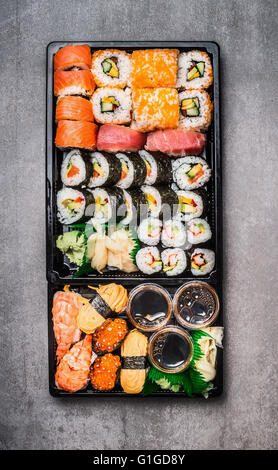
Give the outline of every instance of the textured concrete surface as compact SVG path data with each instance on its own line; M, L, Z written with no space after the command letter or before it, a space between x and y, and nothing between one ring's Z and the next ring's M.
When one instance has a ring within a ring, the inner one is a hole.
M224 449L277 448L277 283L277 118L277 62L277 1L183 0L144 1L112 0L93 1L73 0L69 1L1 0L1 25L1 192L2 196L1 253L1 447L5 449L128 449L202 449L207 448ZM222 99L225 269L224 278L224 297L226 310L225 391L223 398L214 401L148 400L143 401L107 399L60 401L49 396L48 387L44 204L45 114L45 47L52 40L135 40L214 40L220 44L222 63Z

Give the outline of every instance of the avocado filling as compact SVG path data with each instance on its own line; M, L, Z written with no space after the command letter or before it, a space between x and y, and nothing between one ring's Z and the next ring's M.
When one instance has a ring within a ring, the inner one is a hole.
M166 265L164 265L163 270L165 272L171 271L172 270L176 267L178 263L178 259L176 254L174 253L169 256L168 261Z
M152 194L147 194L146 197L148 206L150 209L151 210L156 209L157 203L156 199L155 198Z
M101 65L102 65L103 72L107 75L112 77L113 78L119 78L119 69L117 65L118 61L118 58L116 57L112 57L104 60Z
M185 117L195 117L199 116L200 112L200 106L199 99L196 97L193 98L185 99L181 101L181 114Z
M205 269L207 263L206 262L202 253L197 253L199 254L194 255L191 260L191 267L196 270L204 270L204 267Z
M161 266L162 264L162 260L161 262L160 258L156 259L154 257L152 254L153 253L147 252L149 253L145 253L145 263L151 267Z
M179 211L183 213L183 214L196 213L197 209L197 205L193 199L188 198L181 196L179 196Z
M189 171L187 173L188 178L191 180L191 184L192 183L198 180L204 173L203 167L202 164L198 163L198 164L193 165Z
M202 61L198 62L194 61L193 60L192 65L187 74L187 80L190 81L196 78L204 76L205 66L205 62Z
M98 162L94 161L93 166L93 178L98 178L99 176L103 177L105 176L105 172L104 171L101 167Z
M189 230L190 230L193 235L196 236L200 235L205 233L205 228L203 223L199 223L197 224L193 223Z
M66 208L67 208L71 215L78 213L78 211L80 208L84 199L80 197L78 197L74 200L69 198L64 200L62 203L62 205Z
M95 205L95 211L96 213L101 212L105 214L109 213L108 212L107 207L108 201L109 203L108 198L106 198L104 199L99 196L96 198Z
M108 97L103 97L101 101L101 111L102 113L107 112L112 112L116 110L120 105L120 104L113 95Z

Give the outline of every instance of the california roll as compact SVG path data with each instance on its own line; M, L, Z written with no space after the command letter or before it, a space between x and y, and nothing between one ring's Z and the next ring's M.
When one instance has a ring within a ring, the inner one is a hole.
M182 249L178 248L170 248L170 249L163 250L161 254L161 258L163 265L163 272L168 276L176 276L184 272L185 268L186 270L187 261L185 253Z

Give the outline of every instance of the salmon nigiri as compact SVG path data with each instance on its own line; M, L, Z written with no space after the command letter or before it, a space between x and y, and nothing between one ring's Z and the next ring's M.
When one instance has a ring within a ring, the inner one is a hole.
M58 366L55 376L55 381L58 388L73 393L85 387L88 383L90 370L92 351L92 335L86 335L84 339L75 344L65 355Z
M58 123L55 142L56 146L62 148L82 148L90 150L94 149L96 146L98 127L96 124L82 121L60 120Z
M54 73L54 96L77 95L90 96L93 94L95 87L95 83L91 71L87 70L75 70L67 71L59 70Z
M53 326L57 347L56 353L58 364L73 343L79 341L81 333L77 325L77 316L82 305L78 297L75 293L69 292L59 291L54 294L52 311L53 319Z
M59 49L54 56L54 71L59 70L68 70L74 67L81 69L90 69L91 63L91 50L89 45L69 45Z
M63 120L69 120L80 121L93 122L93 118L92 103L88 100L84 98L77 96L64 96L66 97L61 97L58 101L56 109L56 121Z

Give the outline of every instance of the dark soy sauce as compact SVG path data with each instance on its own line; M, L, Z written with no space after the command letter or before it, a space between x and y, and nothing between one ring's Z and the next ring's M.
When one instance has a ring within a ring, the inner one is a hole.
M131 313L136 322L142 325L158 324L163 320L168 313L169 306L167 301L163 294L154 290L147 289L138 292L132 300L131 307Z
M186 291L181 294L179 301L179 313L182 319L189 323L196 324L201 324L209 320L214 313L216 306L216 304L213 296L209 290L202 286L189 286Z
M190 347L188 342L186 338L179 334L174 332L170 332L168 333L159 335L155 342L153 352L154 360L163 368L168 370L177 368L186 362L189 356L190 352Z

